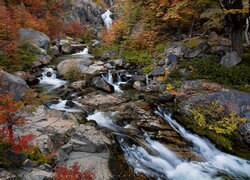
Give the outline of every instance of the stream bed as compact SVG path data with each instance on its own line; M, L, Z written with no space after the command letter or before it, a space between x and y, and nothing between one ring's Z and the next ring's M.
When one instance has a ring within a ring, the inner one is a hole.
M115 117L118 112L112 109L112 107L107 107L106 110L96 108L94 112L87 115L86 120L94 120L101 128L106 129L111 133L115 135L120 146L124 154L127 164L133 169L135 173L141 173L145 175L150 179L171 179L175 180L214 179L250 179L250 162L235 156L225 153L218 149L208 140L188 131L174 119L171 116L167 109L155 106L153 110L153 115L158 118L162 119L164 123L168 127L170 134L175 134L179 142L171 144L163 141L156 138L152 138L150 134L131 123L123 122L123 123L116 121ZM40 86L45 88L48 93L55 91L60 87L68 84L68 82L58 78L56 69L51 68L45 68L40 79ZM48 104L48 108L75 113L73 112L79 113L84 106L80 102L81 97L77 97L75 94L71 94L73 98L70 100L77 106L71 107L66 104L68 100L59 98L56 102L52 102ZM129 93L121 90L120 85L128 82L121 80L119 74L115 80L111 73L103 74L101 76L105 81L114 86L115 92L112 94L118 94ZM89 54L86 49L80 54L83 55ZM184 155L189 153L189 156ZM128 103L134 103L133 101Z

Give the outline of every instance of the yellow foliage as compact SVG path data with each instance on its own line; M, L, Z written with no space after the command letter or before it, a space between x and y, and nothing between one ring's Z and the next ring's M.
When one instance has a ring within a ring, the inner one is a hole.
M246 118L243 118L238 115L235 114L237 113L232 113L228 114L225 108L219 105L215 101L208 105L204 105L204 107L196 107L196 108L192 110L188 110L192 113L193 117L194 123L196 123L199 128L204 129L208 129L217 133L218 134L227 135L231 135L237 128L239 124L244 123L246 122Z

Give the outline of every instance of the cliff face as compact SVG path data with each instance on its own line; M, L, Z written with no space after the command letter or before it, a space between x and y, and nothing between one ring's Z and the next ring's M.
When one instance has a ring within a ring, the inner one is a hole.
M63 9L65 9L65 14L64 18L65 22L69 23L73 21L79 21L84 24L88 25L92 27L97 31L101 29L102 25L101 15L104 11L101 7L91 0L71 0L69 1L65 1L63 5Z

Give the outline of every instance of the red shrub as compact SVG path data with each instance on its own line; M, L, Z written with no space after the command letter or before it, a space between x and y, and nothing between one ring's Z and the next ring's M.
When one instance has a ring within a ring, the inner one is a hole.
M69 168L66 168L61 166L57 167L56 172L54 178L54 180L93 180L95 179L95 175L90 171L80 171L80 167L76 162L74 165Z

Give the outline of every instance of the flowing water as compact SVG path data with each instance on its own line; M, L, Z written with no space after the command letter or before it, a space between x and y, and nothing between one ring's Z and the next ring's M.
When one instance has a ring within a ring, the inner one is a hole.
M84 48L81 52L73 54L74 55L84 55L82 56L86 55L89 55L89 49L88 48Z
M127 82L128 81L123 81L120 75L118 73L117 76L117 81L114 81L113 75L109 72L109 73L102 75L102 77L105 81L114 86L115 93L116 92L120 93L123 92L120 87L121 84L126 84Z
M194 146L190 147L191 152L198 155L203 159L200 161L191 161L180 157L178 153L172 151L165 145L151 139L146 133L141 136L144 139L141 139L130 137L132 128L129 125L122 127L116 124L112 119L112 114L106 114L103 112L96 112L86 118L89 120L94 120L102 127L108 128L113 132L118 135L118 139L127 161L130 166L133 167L134 171L145 174L149 177L157 179L175 179L180 180L213 179L250 179L250 162L246 160L224 153L219 150L212 144L209 141L187 131L179 124L175 120L171 118L170 114L166 113L163 110L159 109L155 112L162 117L170 126L186 140L191 142ZM137 143L129 143L128 139L132 139Z
M68 82L57 78L57 71L52 68L44 68L43 71L42 75L39 79L39 83L42 85L46 86L49 92L50 91L60 87L61 86L66 84Z
M112 26L112 23L113 21L111 17L112 13L109 9L105 11L106 12L102 14L101 17L103 21L105 26L106 26L107 30L110 30Z
M89 120L95 120L100 127L106 128L116 135L127 162L129 166L133 168L136 173L142 173L148 176L148 177L160 180L163 179L184 180L209 179L250 179L250 162L246 160L225 153L216 148L210 141L188 131L175 120L171 116L171 114L158 107L155 111L155 116L161 117L171 127L173 131L179 135L182 140L188 142L187 150L195 156L199 157L199 160L193 160L181 155L179 151L174 150L167 144L163 144L156 140L152 140L148 134L142 132L137 128L129 124L124 126L116 123L112 118L117 112L103 112L97 111L86 118ZM43 85L49 86L49 90L55 89L68 82L61 80L56 77L57 72L51 68L45 68L39 83ZM52 103L47 106L52 109L70 112L80 112L83 105L76 101L71 102L75 104L74 108L67 106L67 100L59 99L57 103ZM121 93L120 85L127 82L122 80L121 76L118 73L115 81L111 73L102 76L104 80L113 85L117 93Z

